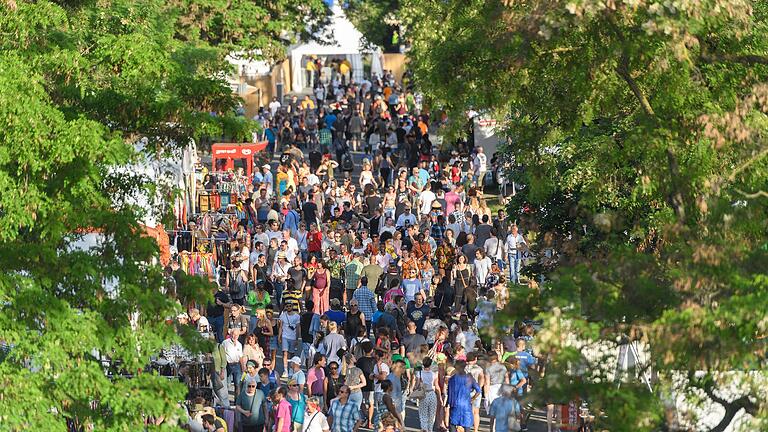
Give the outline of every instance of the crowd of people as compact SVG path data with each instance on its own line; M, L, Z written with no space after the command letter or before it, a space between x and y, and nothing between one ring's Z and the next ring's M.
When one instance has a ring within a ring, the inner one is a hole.
M523 323L505 329L494 325L494 315L508 304L508 291L521 283L521 267L528 244L513 215L490 211L484 192L490 161L482 149L458 148L442 159L430 141L430 128L437 124L422 108L417 94L397 83L389 74L359 83L339 75L325 84L317 79L313 96L294 97L284 105L276 100L259 114L271 151L280 157L276 170L266 164L254 173L235 227L208 227L207 238L223 234L229 245L228 265L209 276L216 288L213 304L192 306L178 321L216 339L211 375L213 401L191 394L189 426L190 430L302 432L351 432L363 427L378 431L401 431L405 429L408 400L418 406L418 427L423 431L443 430L479 432L481 409L492 419L494 431L526 430L525 396L540 365L533 355L534 326ZM362 163L353 161L362 152Z

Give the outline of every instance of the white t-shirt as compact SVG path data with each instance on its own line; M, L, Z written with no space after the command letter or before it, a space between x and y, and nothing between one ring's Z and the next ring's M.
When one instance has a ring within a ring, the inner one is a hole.
M507 251L511 252L517 249L520 244L526 244L525 240L519 232L517 235L510 234L507 236L505 244Z
M279 319L282 324L282 338L290 340L297 340L297 329L299 328L300 320L300 315L296 313L290 314L284 311L280 314Z
M225 352L227 363L238 363L243 354L243 348L241 343L236 339L227 338L222 343Z
M469 331L464 331L457 335L456 340L459 343L464 347L466 354L474 351L475 342L476 342L478 338L473 332Z
M484 244L484 249L487 256L496 259L505 259L505 249L503 241L497 238L493 237L486 240Z
M281 103L277 101L274 101L269 104L269 108L272 116L274 117L276 113L281 107Z
M487 158L485 154L483 153L479 153L477 154L476 154L473 160L473 167L476 174L482 171L486 171L487 169Z
M299 252L299 248L298 243L296 239L292 237L291 237L286 241L287 243L287 248L290 253L289 256L290 254L289 260L293 261L292 260L292 258L296 256Z
M326 416L322 412L318 411L313 414L305 414L304 421L302 428L302 432L322 432L330 429Z
M373 373L377 376L381 373L383 373L388 376L390 374L390 370L389 366L385 363L377 363L374 367ZM381 383L378 379L374 379L374 393L382 393ZM379 365L381 365L381 369L379 369Z
M422 191L420 195L421 209L420 207L421 214L429 214L431 210L432 203L436 198L436 196L431 190L427 189Z

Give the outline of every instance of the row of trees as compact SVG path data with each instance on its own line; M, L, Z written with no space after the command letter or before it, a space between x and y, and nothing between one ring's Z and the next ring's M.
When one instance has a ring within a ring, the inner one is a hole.
M130 164L137 157L132 143L146 137L150 152L161 154L175 146L206 135L248 136L255 125L234 115L237 102L223 78L231 70L223 58L232 50L247 50L271 60L284 55L285 45L309 35L326 21L326 6L319 0L272 0L268 1L126 0L43 1L9 0L0 2L0 262L0 339L5 351L0 366L0 419L3 430L62 431L69 420L99 430L143 430L145 417L170 418L182 415L176 401L184 400L184 386L144 373L132 379L106 378L97 354L111 358L116 373L136 374L160 348L180 339L165 320L181 311L181 305L161 292L166 280L156 261L158 249L153 240L143 237L137 222L145 210L124 203L136 202L129 198L154 186L114 167ZM97 250L86 251L68 246L76 234L89 231L100 232L104 240ZM202 301L211 297L210 288L190 280L178 285L179 298ZM115 285L115 291L105 291L105 280ZM195 344L191 335L185 343Z
M510 141L503 152L523 169L514 173L516 181L525 186L511 201L509 210L536 236L538 248L554 248L558 265L545 271L548 281L541 291L516 289L507 316L541 317L546 321L535 345L548 360L547 373L534 395L540 402L585 399L605 415L601 425L612 431L687 429L721 431L731 426L737 413L750 414L742 417L744 431L766 428L765 366L768 299L768 207L768 4L762 1L730 0L664 1L646 0L405 0L401 8L412 48L408 56L418 82L433 106L447 109L458 132L470 109L496 115ZM637 366L652 377L652 390L634 379L618 388L613 379L615 355L586 360L579 344L616 348L618 340L634 340L647 349L648 363ZM700 416L716 412L716 421L703 422Z

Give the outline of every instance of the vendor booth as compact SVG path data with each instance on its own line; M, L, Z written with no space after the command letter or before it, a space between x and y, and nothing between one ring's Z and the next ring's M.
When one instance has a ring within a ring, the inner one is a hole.
M242 167L249 178L252 176L253 168L253 156L258 152L264 151L269 143L265 141L253 144L239 143L217 143L212 145L212 159L213 171L223 171L234 170L238 167Z
M363 78L363 55L371 55L371 72L382 76L382 56L380 47L369 48L364 37L346 17L338 2L334 1L331 10L332 16L330 24L327 28L325 33L316 34L313 41L295 46L290 49L292 83L293 92L301 92L304 88L309 87L305 74L306 59L312 56L342 58L346 59L351 66L351 76L354 81L361 82ZM316 40L327 40L329 35L332 37L332 43L324 44Z

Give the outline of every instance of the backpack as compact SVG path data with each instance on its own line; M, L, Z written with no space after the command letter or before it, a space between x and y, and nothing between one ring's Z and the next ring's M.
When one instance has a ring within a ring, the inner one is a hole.
M349 153L345 153L342 159L342 170L346 171L350 171L354 170L354 166L353 161Z

